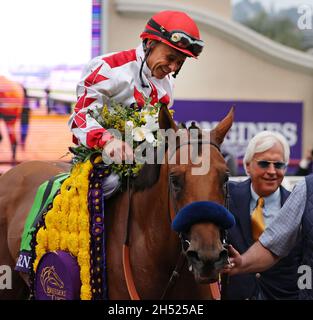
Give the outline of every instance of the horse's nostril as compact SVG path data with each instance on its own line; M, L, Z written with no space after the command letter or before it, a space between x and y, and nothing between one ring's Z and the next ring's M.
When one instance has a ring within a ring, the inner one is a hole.
M191 250L187 250L186 255L187 253L188 258L192 260L200 260L199 257L198 253L195 251Z

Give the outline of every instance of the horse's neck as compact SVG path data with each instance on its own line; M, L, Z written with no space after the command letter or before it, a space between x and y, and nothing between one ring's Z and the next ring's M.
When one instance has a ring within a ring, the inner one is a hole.
M169 212L168 189L166 181L160 177L159 181L152 187L142 192L138 192L133 195L132 204L132 214L135 222L140 231L145 233L146 239L155 242L159 242L158 246L164 242L164 237L168 238L174 235L171 229L171 224Z
M128 299L129 295L124 281L125 277L123 272L122 257L122 249L127 231L127 221L129 218L129 236L130 264L135 285L140 298L145 299L159 299L162 295L166 286L179 258L181 249L177 234L171 230L171 223L169 213L169 207L167 179L167 175L161 175L158 182L153 186L141 192L136 192L132 195L130 211L128 217L128 195L126 191L110 201L108 208L108 216L107 267L110 272L108 276L108 283L110 299ZM200 295L198 286L196 286L191 273L185 267L180 276L165 298L186 299L204 298Z

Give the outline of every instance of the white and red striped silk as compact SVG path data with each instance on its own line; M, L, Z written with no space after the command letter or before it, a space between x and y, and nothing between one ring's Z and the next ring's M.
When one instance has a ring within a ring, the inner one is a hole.
M142 44L135 49L103 55L92 59L85 69L83 76L77 86L77 92L78 100L75 106L74 111L69 121L69 125L73 134L73 142L77 144L81 144L90 148L97 147L102 147L112 136L86 111L100 108L106 103L109 107L111 101L129 106L135 103L142 107L144 103L144 97L152 99L151 103L162 102L169 106L173 104L173 84L171 75L161 79L157 79L151 75L152 74L145 63L142 74L143 81L149 87L142 87L139 75L142 60L144 59L144 53Z

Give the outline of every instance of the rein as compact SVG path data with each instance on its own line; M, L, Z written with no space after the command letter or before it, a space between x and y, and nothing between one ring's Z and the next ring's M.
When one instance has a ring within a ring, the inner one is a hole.
M122 250L122 258L124 275L127 287L131 300L140 300L140 297L137 291L134 281L132 271L131 272L130 259L129 241L130 233L131 209L131 203L132 191L130 187L130 179L128 176L127 181L128 204L126 225L125 238ZM160 299L163 300L168 292L175 284L186 261L185 249L185 244L189 245L188 240L184 239L183 235L179 234L180 239L182 244L182 248L178 260L174 269ZM169 222L171 223L175 216L178 210L173 196L173 192L171 188L170 177L168 177L169 194L168 198L169 204L168 202ZM201 144L208 144L216 148L221 153L219 145L208 140L190 140L178 145L172 154L170 155L169 160L172 158L178 149L185 145L192 145L201 142ZM221 293L217 282L209 284L212 298L215 300L219 300L223 294L223 289ZM229 206L229 196L227 187L227 183L225 189L226 190L225 203L227 209ZM222 243L226 245L226 230L222 234ZM171 206L175 211L171 210ZM223 277L222 279L222 285L223 283Z

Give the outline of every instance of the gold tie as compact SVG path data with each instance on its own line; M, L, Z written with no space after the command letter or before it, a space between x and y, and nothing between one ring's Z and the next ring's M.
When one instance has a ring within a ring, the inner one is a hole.
M252 234L253 240L256 241L257 241L260 236L263 232L265 228L265 225L263 215L264 200L261 196L257 201L257 205L253 212L251 216Z

